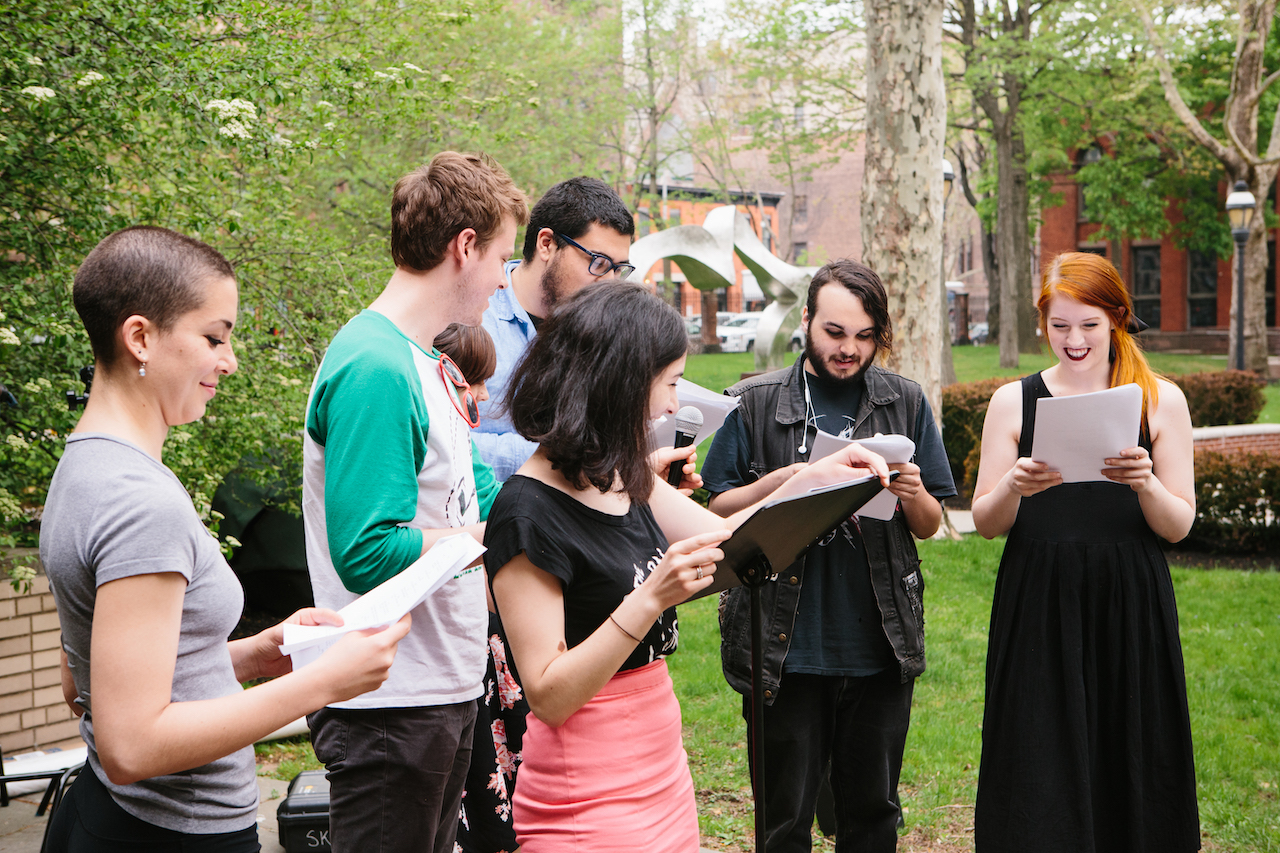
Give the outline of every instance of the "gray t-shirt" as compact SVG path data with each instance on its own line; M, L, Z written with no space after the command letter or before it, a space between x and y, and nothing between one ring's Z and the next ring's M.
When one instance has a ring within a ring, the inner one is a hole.
M123 786L108 781L97 757L93 727L90 648L96 589L109 581L148 573L177 572L187 579L171 698L176 702L217 698L240 691L226 642L243 609L243 590L196 512L184 487L167 467L127 441L103 434L72 434L53 477L42 520L40 552L61 621L62 639L84 714L79 729L89 748L89 762L122 809L157 826L185 833L208 834L242 830L255 823L258 801L253 750L250 746L200 767Z

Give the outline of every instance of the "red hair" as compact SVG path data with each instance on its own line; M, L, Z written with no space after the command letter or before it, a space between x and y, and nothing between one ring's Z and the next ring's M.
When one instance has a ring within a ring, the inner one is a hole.
M1143 421L1145 425L1149 404L1158 402L1157 376L1149 365L1129 326L1134 315L1130 296L1115 267L1104 257L1092 253L1068 252L1057 256L1045 268L1038 300L1039 324L1044 340L1048 340L1047 318L1050 300L1059 294L1104 311L1112 325L1112 348L1109 387L1132 383L1137 384L1143 392Z

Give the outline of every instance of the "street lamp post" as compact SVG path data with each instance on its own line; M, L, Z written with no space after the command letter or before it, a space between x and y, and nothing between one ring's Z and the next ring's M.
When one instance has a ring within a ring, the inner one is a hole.
M1225 205L1232 234L1236 246L1237 264L1237 273L1235 282L1236 300L1235 325L1236 369L1245 370L1244 345L1244 252L1256 204L1255 198L1248 189L1246 182L1241 180L1235 183Z

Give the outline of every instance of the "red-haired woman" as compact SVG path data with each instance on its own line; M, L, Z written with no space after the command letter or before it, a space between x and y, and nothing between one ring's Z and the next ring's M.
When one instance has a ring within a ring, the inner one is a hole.
M986 538L1009 533L995 588L989 639L982 755L975 824L978 853L1006 851L1113 851L1179 853L1200 848L1191 736L1173 587L1159 540L1179 541L1188 533L1195 516L1191 422L1182 391L1153 373L1132 335L1140 328L1123 282L1108 260L1092 254L1066 253L1046 268L1038 301L1041 331L1059 362L1043 372L1003 386L993 395L986 417L973 511L976 528ZM1143 425L1132 447L1104 461L1107 481L1063 484L1061 474L1030 458L1037 400L1099 391L1127 383L1136 383L1143 392Z

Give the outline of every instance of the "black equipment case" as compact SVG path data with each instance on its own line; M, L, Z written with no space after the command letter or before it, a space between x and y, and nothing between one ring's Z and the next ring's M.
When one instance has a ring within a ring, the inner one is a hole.
M287 853L310 853L314 851L330 851L329 826L330 786L324 770L303 771L290 782L285 799L279 806L277 812L279 839Z

